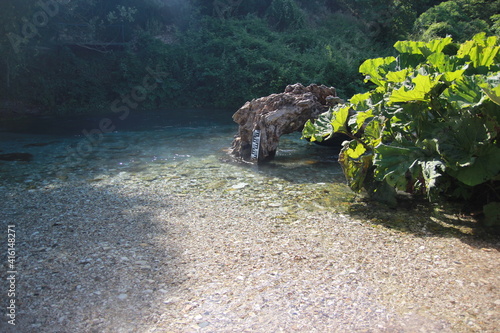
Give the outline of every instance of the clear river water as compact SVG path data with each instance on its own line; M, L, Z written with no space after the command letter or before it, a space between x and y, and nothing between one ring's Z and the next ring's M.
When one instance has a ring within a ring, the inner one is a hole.
M333 200L349 201L352 195L346 186L342 171L337 161L338 150L312 144L300 139L300 133L282 136L275 160L267 164L258 166L233 162L227 152L239 127L232 120L233 110L197 110L164 110L146 113L140 112L132 113L123 120L118 117L98 115L61 118L44 117L0 123L0 154L19 153L28 153L34 156L31 161L0 161L0 186L14 183L31 188L75 180L92 182L117 175L125 177L134 177L143 181L164 181L171 186L186 189L187 184L197 190L237 191L250 189L255 192L284 188L297 194L317 193L317 197L325 196L320 193L329 193L327 205Z

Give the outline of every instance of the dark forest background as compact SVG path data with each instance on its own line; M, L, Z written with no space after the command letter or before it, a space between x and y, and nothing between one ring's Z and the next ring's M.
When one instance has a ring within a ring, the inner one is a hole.
M364 59L391 55L395 41L407 39L424 40L451 35L455 41L465 41L480 31L500 35L500 0L207 0L103 0L9 0L0 2L0 106L1 110L26 109L36 112L64 115L110 111L114 100L136 93L138 109L153 109L179 107L237 108L250 99L282 91L287 84L299 82L306 84L315 83L335 86L340 97L347 98L366 89L357 69Z

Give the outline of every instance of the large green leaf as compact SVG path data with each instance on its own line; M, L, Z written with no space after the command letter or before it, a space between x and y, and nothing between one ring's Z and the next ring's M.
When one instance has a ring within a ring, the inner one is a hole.
M394 48L401 53L414 54L419 54L427 57L434 53L438 53L443 51L446 46L452 43L452 37L445 37L447 38L436 39L428 42L414 41L399 41L394 44Z
M421 149L417 147L404 147L392 145L380 144L374 150L375 153L373 163L376 167L375 174L375 178L381 181L385 180L390 185L401 190L406 190L408 183L407 173L410 172L410 174L415 175L421 169L414 169L420 166L417 164L418 160L426 157L425 152Z
M357 111L365 111L369 109L373 106L373 104L379 102L376 100L371 100L379 95L372 92L365 92L367 93L362 93L354 95L350 100L349 100L352 105L354 110Z
M314 121L308 120L304 126L302 133L302 138L307 139L312 142L321 142L326 139L327 139L334 133L333 128L330 122L331 120L331 114L332 114L331 110L322 114Z
M470 186L475 186L491 180L498 176L500 172L500 148L491 145L481 151L479 156L474 159L474 163L465 167L455 170L449 170L450 175L456 178L463 183Z
M371 110L366 110L368 111L364 111L358 112L349 119L348 124L351 128L352 133L356 134L357 132L361 130L367 121L373 118L373 111Z
M480 154L482 147L487 146L490 138L487 127L481 118L468 116L469 117L463 117L451 119L446 123L446 127L441 127L440 131L435 131L438 152L450 168L455 170L472 165Z
M416 101L429 102L431 97L430 93L436 85L440 83L440 80L443 74L433 75L425 75L419 74L411 80L414 86L411 89L403 86L398 89L393 91L389 98L389 103L408 102L412 102Z
M428 50L427 52L427 56L434 53L442 53L446 46L447 46L453 43L453 41L452 37L444 37L446 38L441 38L432 40L426 43L424 47Z
M457 109L461 109L474 107L480 104L483 100L485 95L483 91L476 80L472 77L467 76L463 76L460 80L456 80L454 84L450 87L445 90L442 96Z
M365 139L366 143L372 147L374 147L380 144L382 140L382 137L383 125L381 120L380 117L374 117L368 123L367 122L364 130L363 137Z
M491 100L495 103L499 105L500 105L500 73L496 73L496 74L483 79L483 80L479 85Z
M398 41L394 44L394 48L398 51L403 54L409 54L424 55L423 51L421 50L425 47L425 42L417 41Z
M350 113L351 107L350 105L342 105L334 108L332 114L332 118L330 123L333 128L333 132L336 133L348 133L347 126L346 128L348 118Z
M444 72L444 81L449 82L453 82L453 81L461 79L466 71L468 67L468 65L464 65L461 69L454 71L448 71Z
M495 86L497 87L484 87L482 88L484 91L493 102L499 105L500 105L500 86Z
M428 62L436 68L440 72L445 74L445 75L449 72L453 72L461 70L462 75L467 67L466 62L462 59L455 57L451 57L441 52L437 52L432 54L427 58Z
M413 72L413 70L409 68L405 68L405 69L398 71L393 72L389 72L386 77L386 79L388 82L399 83L403 82L408 79L409 75Z
M485 33L477 34L473 39L462 44L458 51L457 56L460 58L467 58L471 60L474 67L485 67L489 68L491 66L495 64L495 57L499 54L500 50L500 46L496 46L498 39L494 36L486 38Z
M362 63L359 68L359 72L367 76L366 77L365 81L370 81L374 83L379 86L385 86L385 81L384 76L391 70L395 69L396 63L396 58L392 57L381 58L369 59Z

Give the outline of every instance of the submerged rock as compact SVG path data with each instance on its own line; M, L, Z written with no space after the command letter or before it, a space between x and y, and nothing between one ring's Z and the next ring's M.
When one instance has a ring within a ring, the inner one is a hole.
M0 154L0 160L7 161L23 161L28 162L33 160L33 155L28 153L8 153L6 154Z
M302 130L307 120L316 118L331 106L342 103L341 99L337 97L335 88L313 84L306 87L298 83L287 86L284 93L276 94L252 100L248 102L233 115L233 120L240 125L238 134L233 141L230 153L238 159L255 162L264 162L274 158L279 142L280 136Z

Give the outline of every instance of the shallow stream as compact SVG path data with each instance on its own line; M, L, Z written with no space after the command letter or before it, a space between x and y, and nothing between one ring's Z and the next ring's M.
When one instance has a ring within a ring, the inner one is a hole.
M67 118L41 118L5 122L0 125L0 154L15 153L28 153L33 155L32 161L0 161L0 186L14 183L25 185L28 189L76 181L96 182L112 177L119 179L136 179L143 182L163 181L177 194L193 191L210 195L229 195L237 193L250 199L264 201L265 205L286 205L291 202L304 201L316 206L345 206L353 197L344 180L335 149L314 145L300 139L300 132L282 137L275 160L265 165L259 166L236 163L229 158L227 151L238 128L232 120L232 110L171 110L145 113L130 114L125 120L103 116L86 116Z

